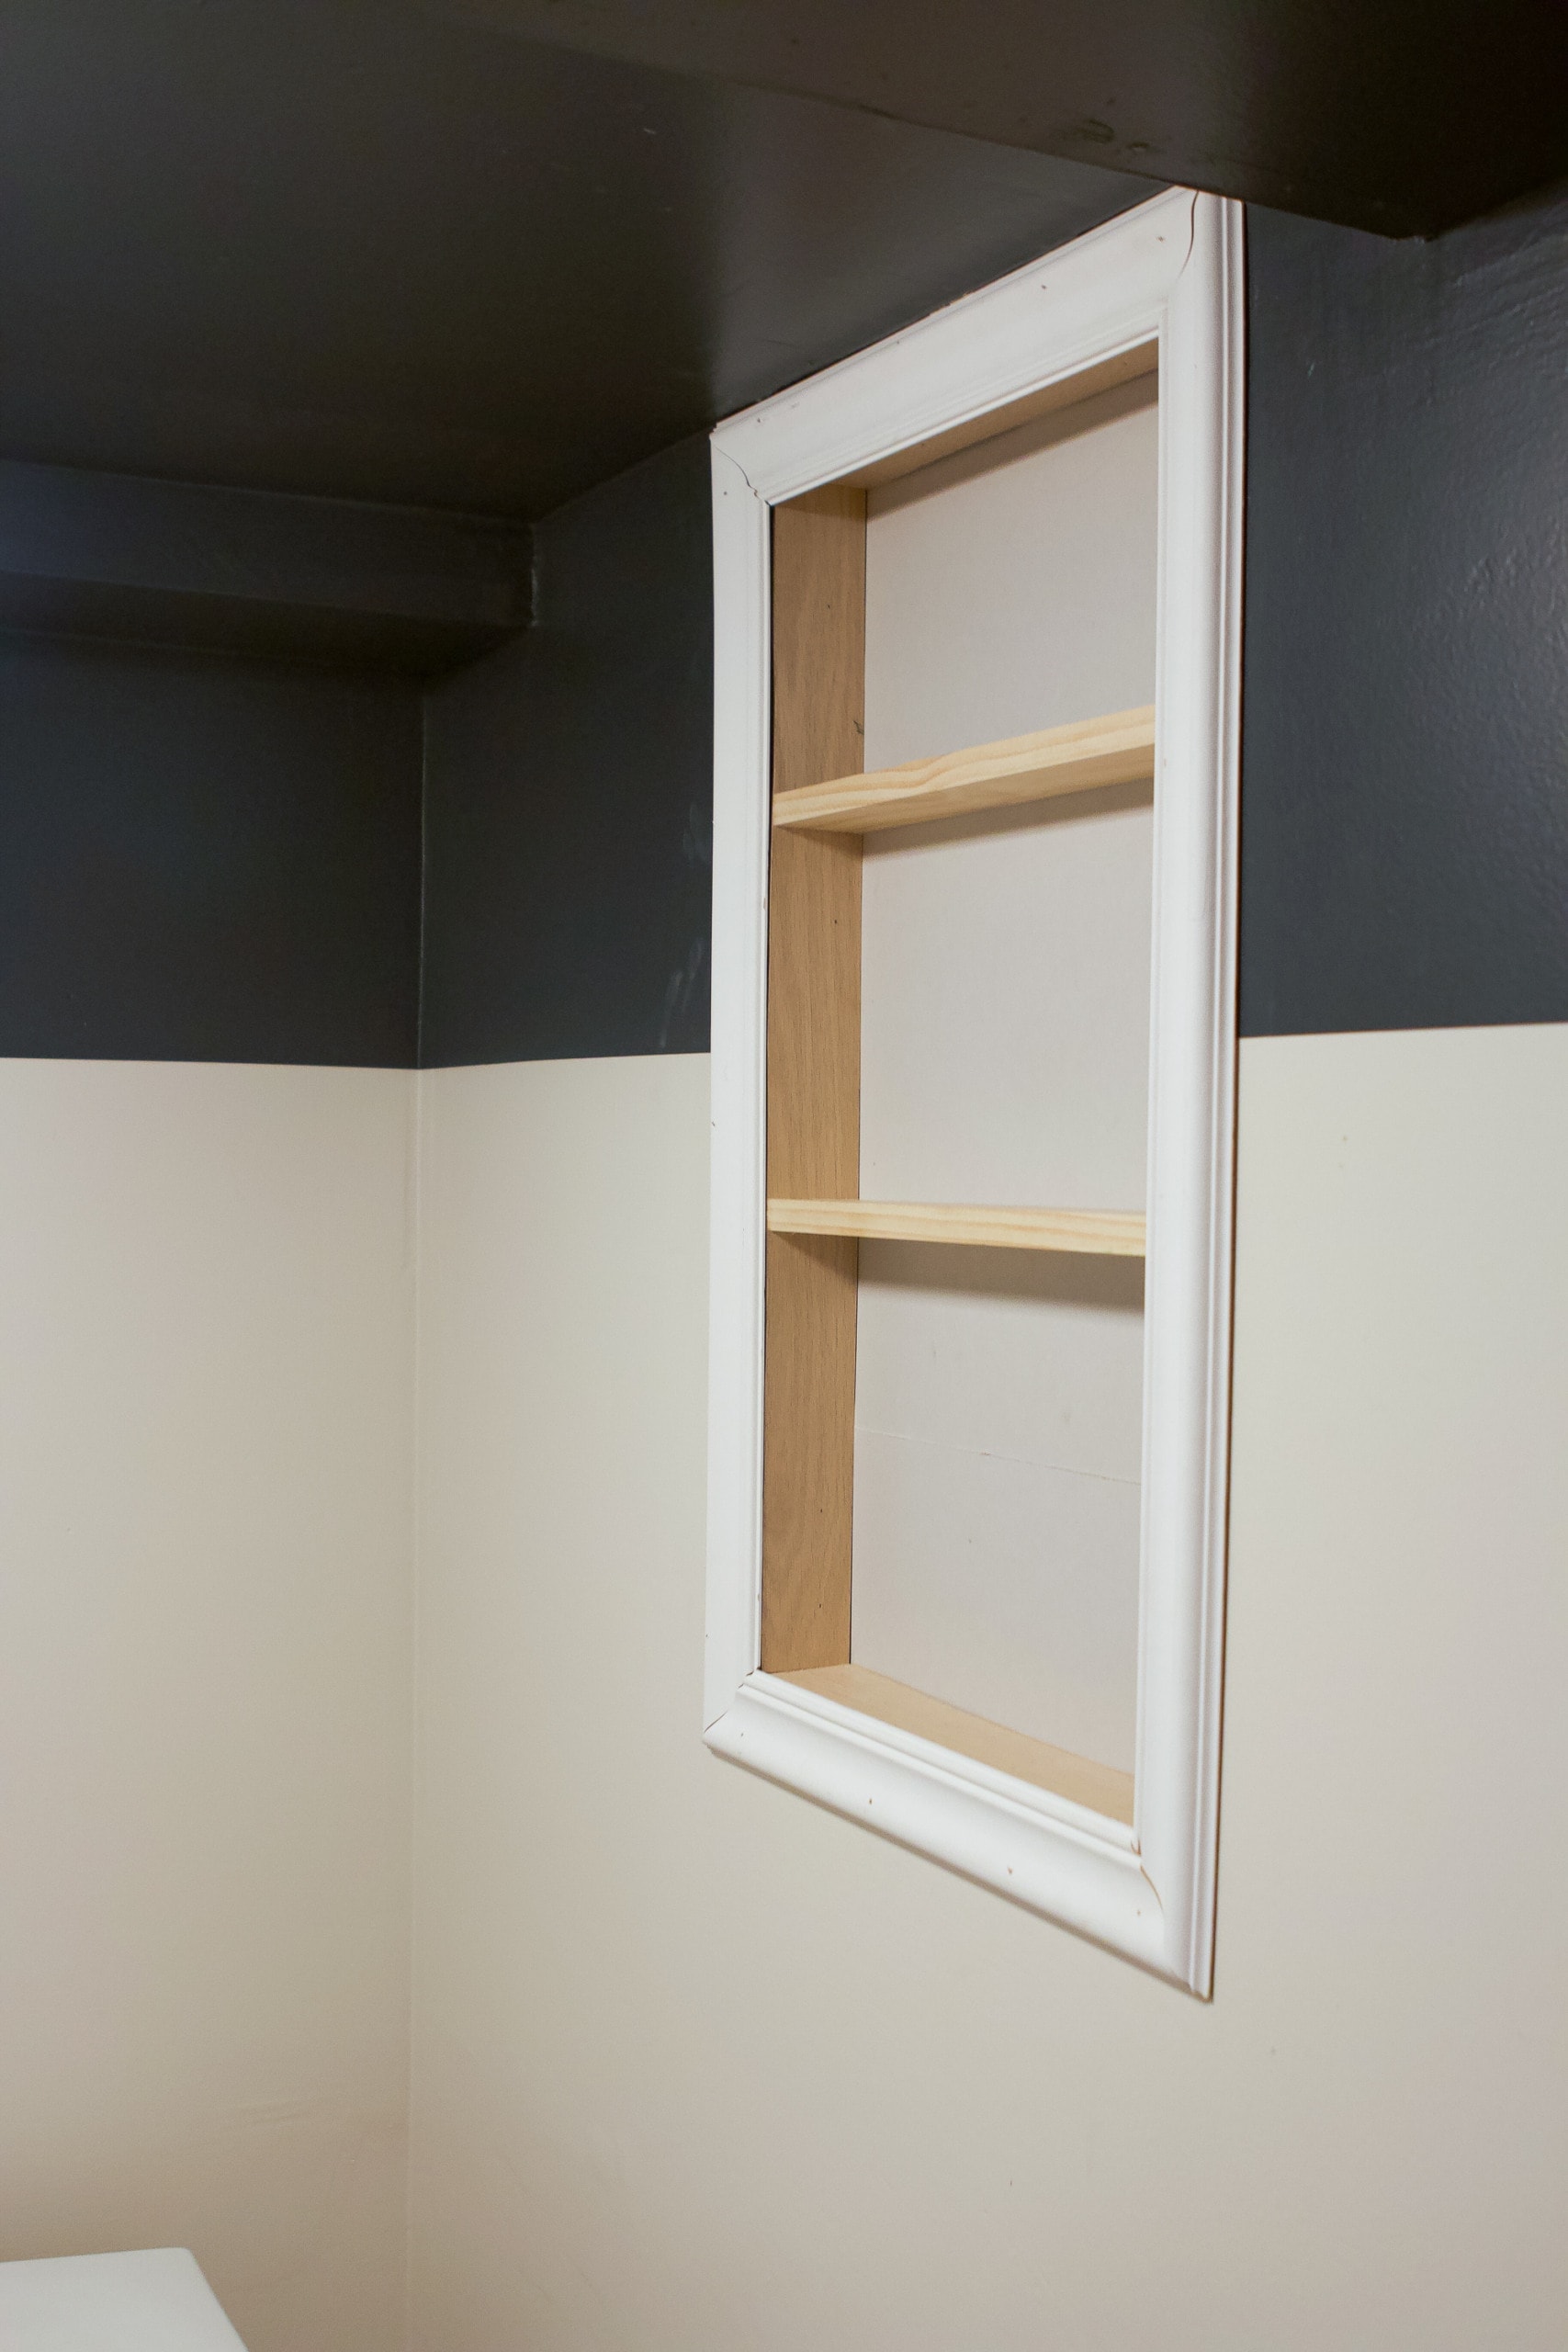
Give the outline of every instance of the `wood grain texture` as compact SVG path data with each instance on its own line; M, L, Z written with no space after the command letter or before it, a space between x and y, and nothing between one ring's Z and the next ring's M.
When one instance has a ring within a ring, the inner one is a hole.
M848 1659L852 1506L856 1247L852 1238L768 1240L764 1381L762 1662L770 1670L829 1664ZM767 1164L770 1194L850 1193L858 1187L862 848L857 838L774 833L770 862ZM864 493L833 486L776 508L773 516L773 794L859 769L863 738Z
M826 837L873 831L1152 779L1155 756L1154 709L1146 707L985 744L865 775L852 774L793 790L773 803L774 833L802 828Z
M1105 1255L1140 1257L1145 1253L1145 1219L1143 1214L1041 1208L842 1200L770 1198L767 1204L767 1228L773 1234L829 1235Z
M1134 1820L1134 1776L973 1714L871 1669L851 1663L791 1672L783 1678L859 1713L920 1737L1129 1826Z
M764 1435L761 1663L768 1671L844 1661L850 1649L858 1250L852 1238L768 1236L764 1362Z

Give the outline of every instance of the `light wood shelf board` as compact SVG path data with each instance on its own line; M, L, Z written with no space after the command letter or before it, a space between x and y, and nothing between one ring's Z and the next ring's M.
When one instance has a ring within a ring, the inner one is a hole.
M864 1667L850 1663L786 1673L780 1678L906 1733L909 1733L1130 1826L1134 1820L1134 1775L1077 1755L965 1711Z
M848 775L774 795L773 822L779 831L857 834L1151 780L1154 774L1154 710L1151 705L862 775Z
M768 1199L767 1227L773 1234L835 1236L1120 1256L1142 1257L1145 1251L1146 1221L1142 1214L1045 1208L787 1198Z

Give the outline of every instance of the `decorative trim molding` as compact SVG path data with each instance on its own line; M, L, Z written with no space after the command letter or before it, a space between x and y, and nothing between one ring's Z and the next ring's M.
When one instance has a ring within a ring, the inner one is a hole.
M713 445L735 461L758 496L772 505L887 458L1161 335L1168 301L1192 252L1195 209L1209 201L1180 189L1171 191L719 425Z
M705 1730L715 1750L857 1819L1206 1996L1212 1984L1228 1463L1235 1063L1235 956L1241 623L1244 281L1240 207L1177 189L717 428L713 437L716 624L715 868L709 1518ZM1156 339L1160 371L1159 608L1143 1510L1135 1819L1134 1831L759 1671L767 890L769 831L770 508Z
M715 756L711 1168L708 1525L704 1726L718 1720L761 1657L763 1282L765 1256L765 1089L767 894L771 832L770 740L771 704L770 514L716 436L713 448L715 562Z

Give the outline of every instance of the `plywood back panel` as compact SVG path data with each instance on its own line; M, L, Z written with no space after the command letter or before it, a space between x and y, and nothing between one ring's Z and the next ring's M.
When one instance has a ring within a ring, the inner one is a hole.
M1142 1429L1143 1271L1138 1261L956 1250L903 1242L861 1243L852 1658L966 1709L1125 1771L1133 1769L1137 1645L1139 1479Z
M1123 1770L1133 1764L1136 1690L1143 1295L1136 1267L1098 1268L863 1241L860 1288L852 1656L859 1664ZM869 1198L1141 1210L1145 1189L1152 883L1152 788L1128 786L872 836L863 859L861 1193ZM867 501L867 765L903 762L1153 700L1158 427L1155 379L1145 378L914 471Z
M1154 700L1158 414L1156 379L1147 376L930 465L868 496L864 767L874 770L1150 703Z
M1142 1211L1145 1198L1152 864L1152 808L1145 792L1130 786L1022 816L1011 812L953 820L867 842L863 868L864 986L860 1190L863 1198Z
M1153 824L1151 789L1134 785L1099 794L872 837L864 852L861 1184L865 1197L1141 1209L1145 1192ZM1149 378L924 469L868 502L866 739L871 767L1150 701L1154 687L1157 415Z

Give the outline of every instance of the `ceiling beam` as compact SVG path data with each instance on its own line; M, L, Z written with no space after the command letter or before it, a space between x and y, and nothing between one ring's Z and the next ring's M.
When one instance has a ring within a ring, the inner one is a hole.
M476 658L528 626L531 605L531 532L524 526L412 508L164 481L37 463L0 461L0 625L164 645L204 646L276 658L325 660L431 674Z

